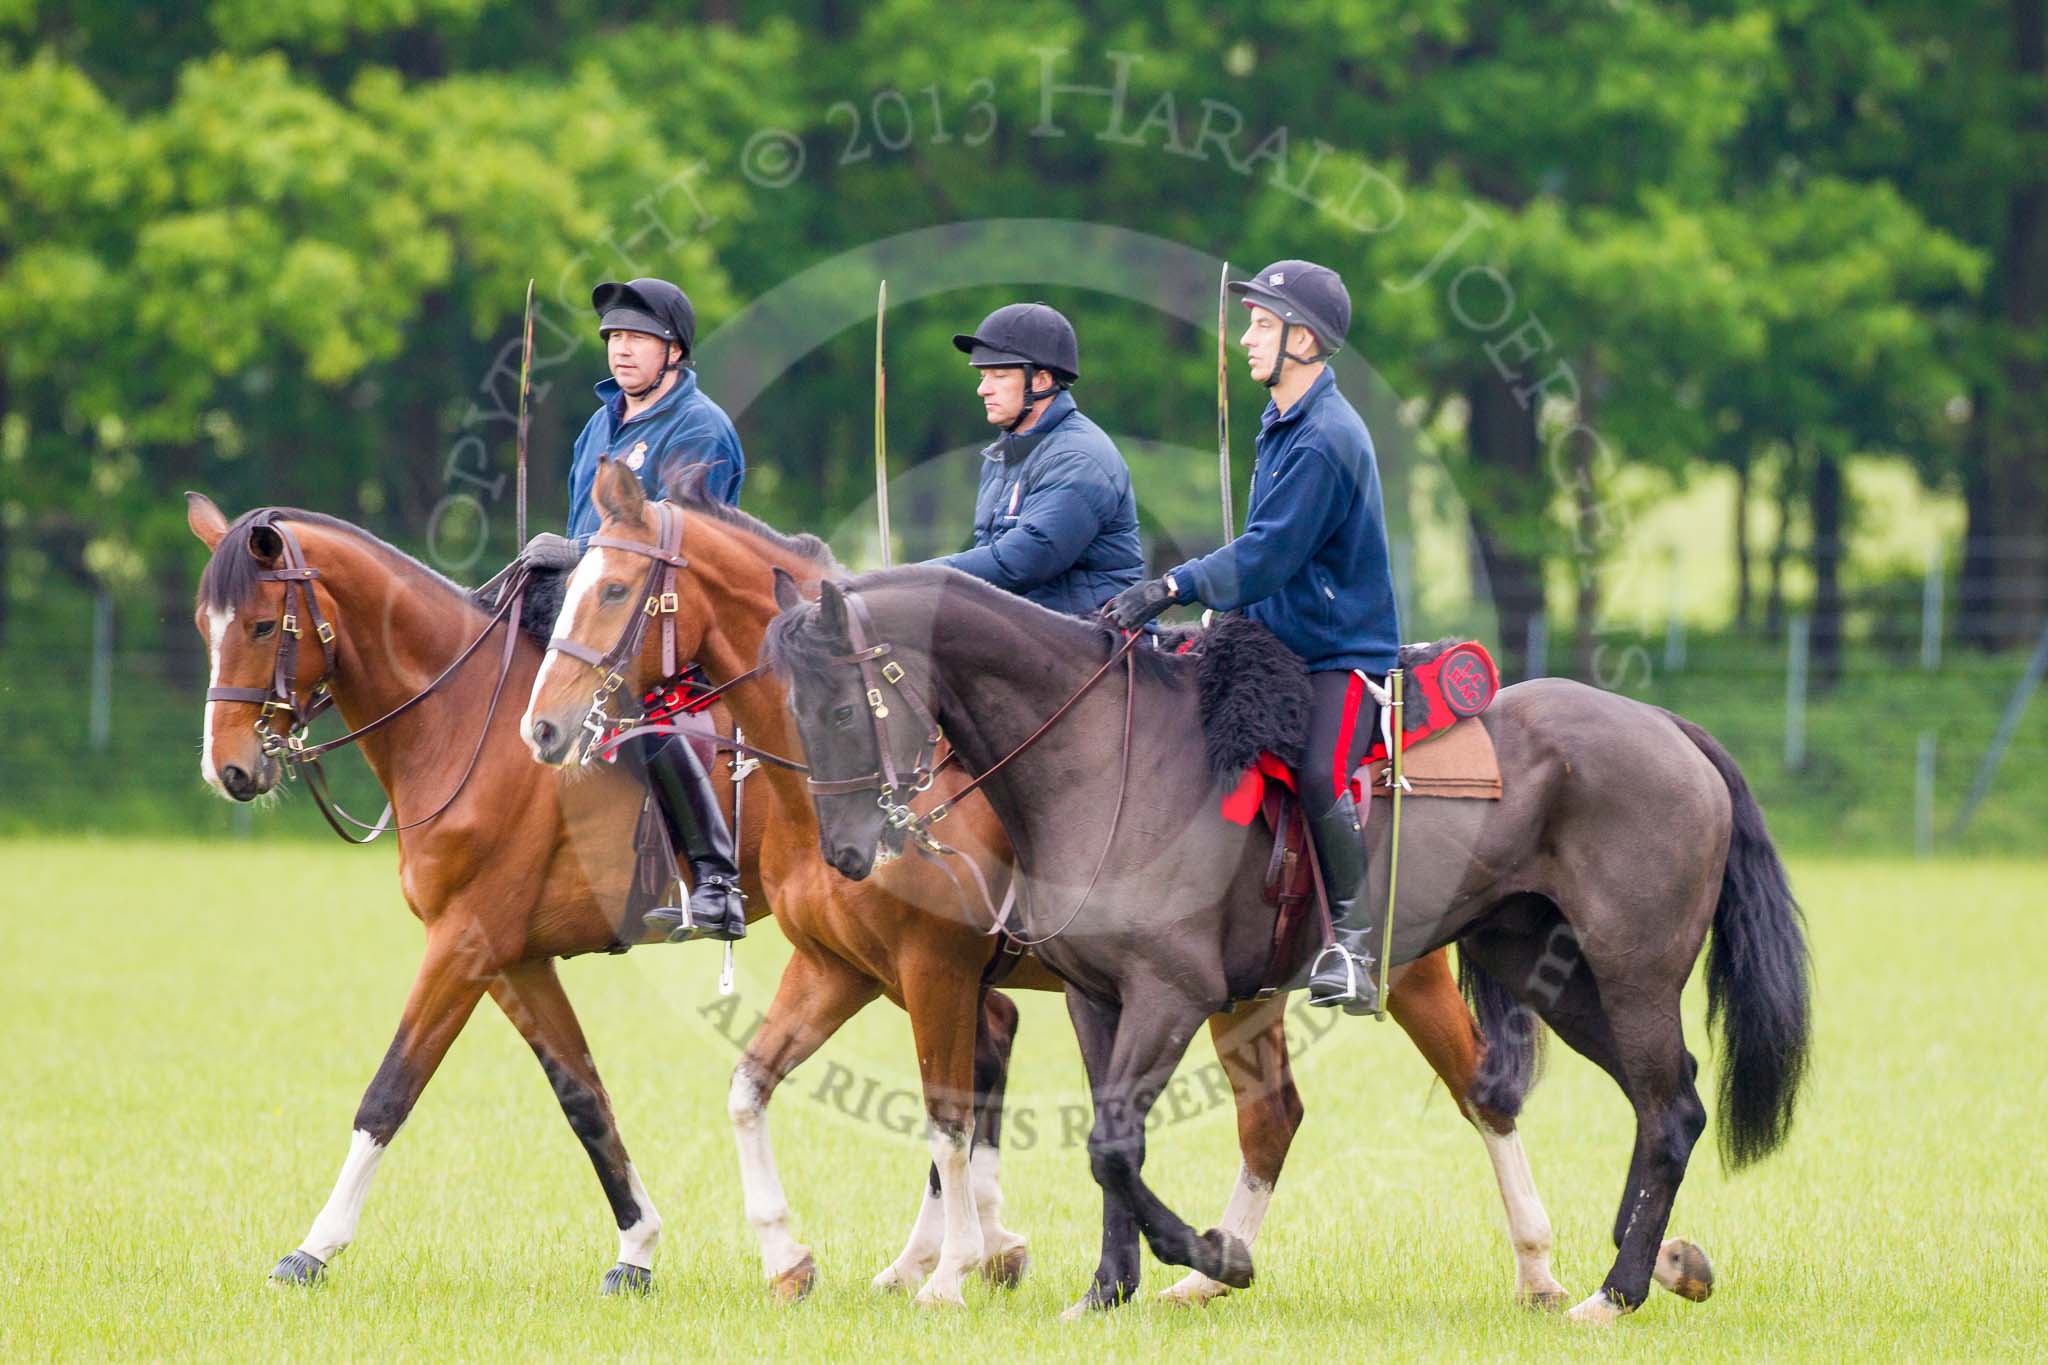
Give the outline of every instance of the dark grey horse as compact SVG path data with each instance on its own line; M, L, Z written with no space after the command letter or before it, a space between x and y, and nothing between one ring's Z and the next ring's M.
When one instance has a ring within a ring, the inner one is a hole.
M1788 1132L1808 1044L1808 962L1799 912L1755 801L1730 756L1700 728L1657 708L1561 679L1507 687L1483 719L1500 754L1502 800L1417 802L1406 823L1391 961L1401 965L1454 940L1480 994L1506 992L1614 1078L1636 1110L1637 1138L1614 1234L1619 1253L1600 1290L1573 1313L1604 1321L1641 1304L1651 1281L1703 1298L1705 1266L1658 1264L1672 1203L1706 1118L1682 1032L1680 994L1712 925L1708 1015L1724 1025L1720 1092L1723 1155L1737 1167L1772 1151ZM1023 925L1041 960L1064 979L1096 1106L1088 1152L1105 1200L1102 1258L1083 1304L1101 1308L1128 1299L1138 1283L1138 1231L1161 1259L1240 1286L1250 1280L1249 1252L1226 1233L1195 1234L1142 1180L1146 1115L1206 1017L1256 988L1271 948L1274 913L1260 897L1270 837L1226 822L1202 746L1191 661L1135 650L1126 765L1126 673L1118 664L1039 741L1002 767L984 787L1017 852ZM925 739L918 710L928 709L968 772L981 775L1015 750L1104 663L1120 639L1112 629L1041 609L952 570L922 566L868 574L803 605L788 583L764 653L785 676L814 779L831 782L881 772L884 742L898 773L912 772ZM856 880L904 842L874 790L817 795L823 857ZM854 631L896 666L873 693L850 662ZM1370 824L1382 906L1388 820Z

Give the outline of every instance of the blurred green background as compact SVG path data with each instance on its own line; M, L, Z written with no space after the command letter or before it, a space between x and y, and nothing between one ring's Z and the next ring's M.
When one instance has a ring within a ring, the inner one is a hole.
M922 556L958 545L985 425L949 336L1013 297L1046 297L1077 321L1084 407L1124 442L1159 558L1216 542L1214 266L1309 255L1345 273L1356 308L1343 383L1363 403L1381 448L1410 636L1481 635L1514 677L1563 672L1688 711L1732 744L1786 841L1840 847L2048 848L2048 701L2018 706L2048 619L2048 113L2042 0L1966 3L1245 3L657 5L450 0L230 0L163 6L0 0L0 828L248 831L196 776L203 648L189 621L201 549L185 530L181 490L202 488L228 508L296 504L356 519L461 579L478 582L514 551L510 474L521 296L538 279L532 524L561 523L568 449L604 372L587 293L599 279L664 274L696 300L706 389L731 407L751 460L745 504L778 525L822 530L854 564L872 553L872 301L876 274L891 272L889 434L899 552ZM1232 364L1238 511L1262 392ZM300 801L254 826L314 830Z

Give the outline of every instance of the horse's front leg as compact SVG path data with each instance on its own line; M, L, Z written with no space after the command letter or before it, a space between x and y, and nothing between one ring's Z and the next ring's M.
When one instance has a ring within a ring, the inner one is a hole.
M985 1254L982 1224L977 1211L970 1166L976 1115L976 1040L980 1019L980 985L976 976L949 957L905 963L902 975L905 1008L909 1012L920 1068L932 1162L937 1171L943 1230L937 1265L915 1298L920 1307L964 1306L963 1279L982 1264Z
M1216 1053L1234 1097L1242 1162L1218 1228L1251 1247L1262 1224L1292 1140L1302 1121L1304 1108L1292 1076L1285 1029L1286 994L1241 1007L1236 1013L1212 1015L1209 1026ZM1231 1293L1229 1286L1196 1270L1159 1294L1169 1302L1196 1305Z
M535 1052L573 1132L586 1148L620 1232L619 1258L603 1278L601 1292L608 1295L628 1291L644 1292L652 1288L652 1260L660 1237L661 1220L627 1154L607 1094L596 1071L578 1020L561 984L552 958L511 963L489 987L494 1000Z
M763 1269L777 1303L791 1303L805 1296L815 1283L816 1270L810 1250L795 1239L789 1230L790 1210L778 1174L767 1128L766 1106L779 1083L879 992L876 982L837 959L798 949L786 966L765 1019L733 1071L727 1109L738 1148L746 1215L760 1242Z
M281 1259L269 1274L273 1283L304 1284L318 1280L329 1262L352 1242L376 1166L488 985L498 975L499 963L486 935L472 920L445 917L430 927L426 950L392 1043L363 1096L356 1115L350 1146L332 1193L298 1248Z

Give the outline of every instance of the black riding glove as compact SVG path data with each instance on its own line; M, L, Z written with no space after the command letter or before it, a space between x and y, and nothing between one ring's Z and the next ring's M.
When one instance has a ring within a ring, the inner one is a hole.
M583 554L583 549L573 540L557 534L544 532L533 536L520 555L521 560L543 569L573 569Z
M1120 593L1104 606L1103 613L1118 626L1127 631L1138 630L1175 603L1175 594L1164 577L1144 581Z

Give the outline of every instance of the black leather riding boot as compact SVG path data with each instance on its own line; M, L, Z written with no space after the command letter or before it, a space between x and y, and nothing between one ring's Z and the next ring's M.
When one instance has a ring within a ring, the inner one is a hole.
M1378 1014L1376 941L1379 923L1366 901L1368 867L1359 809L1347 791L1329 812L1309 824L1330 905L1334 941L1319 954L1312 967L1309 985L1309 1002L1319 1007L1341 1006L1347 1014Z
M656 806L666 823L674 848L690 866L692 887L686 907L659 906L646 915L646 924L670 928L669 941L676 942L704 938L735 942L745 936L745 914L731 832L719 807L711 781L690 745L681 737L670 737L646 754L646 769Z

